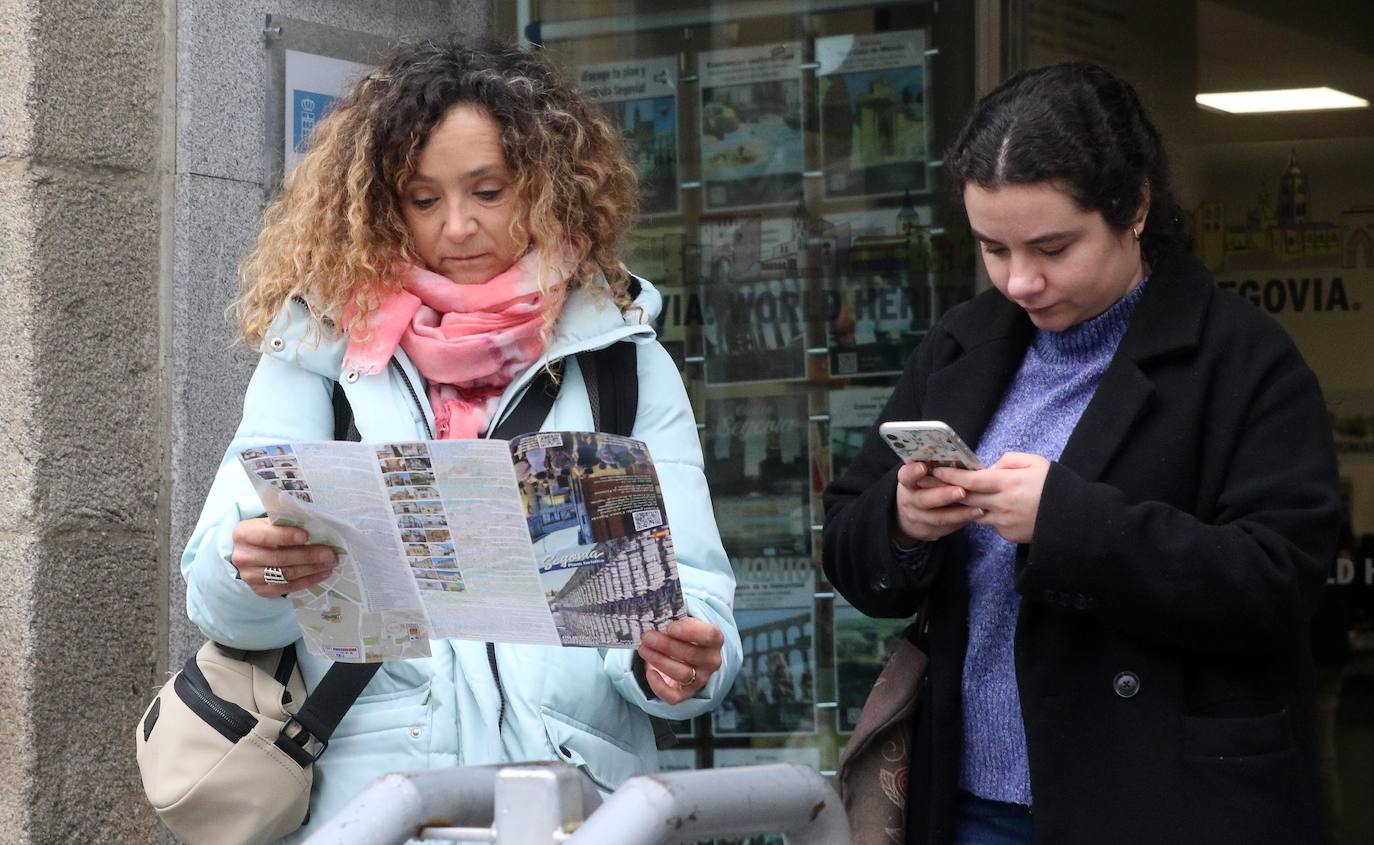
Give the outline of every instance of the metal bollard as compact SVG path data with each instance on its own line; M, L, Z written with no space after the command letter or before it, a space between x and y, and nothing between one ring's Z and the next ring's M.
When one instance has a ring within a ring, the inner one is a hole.
M711 838L781 832L790 845L850 845L846 816L832 787L813 769L795 763L680 772L631 778L605 801L587 776L570 765L542 763L423 771L388 775L378 778L308 839L305 845L401 845L411 839L499 845L681 845Z
M789 845L851 845L847 819L837 795L827 781L812 768L795 764L766 765L677 772L632 778L624 783L567 841L566 845L676 845L714 838L781 832Z

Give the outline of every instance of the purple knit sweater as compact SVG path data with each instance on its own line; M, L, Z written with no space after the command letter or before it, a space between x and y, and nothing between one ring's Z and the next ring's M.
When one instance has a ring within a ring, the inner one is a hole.
M999 801L1032 805L1025 735L1020 708L1013 649L1020 598L1013 585L1015 546L984 525L971 524L963 529L969 548L969 639L962 676L963 748L959 786L973 795ZM1144 282L1100 315L1061 332L1038 331L1014 379L975 450L984 465L991 465L1007 451L1027 452L1058 460L1070 435L1092 397L1119 344L1144 287Z

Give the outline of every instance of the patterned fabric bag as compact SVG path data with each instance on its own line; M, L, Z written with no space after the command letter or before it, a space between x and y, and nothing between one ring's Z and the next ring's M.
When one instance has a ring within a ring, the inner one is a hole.
M906 841L906 810L910 749L917 707L929 658L913 641L921 634L917 622L903 633L868 696L854 731L841 753L837 776L838 787L849 821L853 845L903 845Z

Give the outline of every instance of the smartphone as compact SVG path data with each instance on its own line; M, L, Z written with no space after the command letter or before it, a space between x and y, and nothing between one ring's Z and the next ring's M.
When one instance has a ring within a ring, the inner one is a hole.
M951 427L940 421L889 421L879 425L879 434L904 462L920 461L931 467L945 466L966 469L983 469L982 465L973 450L968 447Z

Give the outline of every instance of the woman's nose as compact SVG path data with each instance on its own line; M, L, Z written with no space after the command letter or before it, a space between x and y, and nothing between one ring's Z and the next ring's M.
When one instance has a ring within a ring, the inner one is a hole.
M445 235L451 239L458 241L466 239L476 231L477 225L475 217L465 203L458 201L450 204L445 222Z
M1009 264L1009 270L1007 286L1007 294L1014 299L1038 293L1043 286L1043 280L1038 263L1025 257L1019 257L1013 254Z

